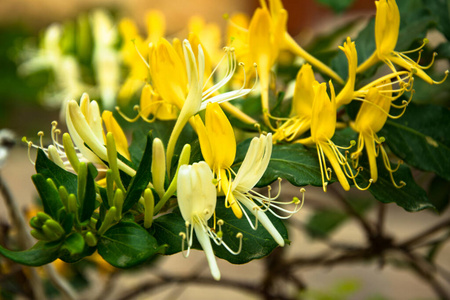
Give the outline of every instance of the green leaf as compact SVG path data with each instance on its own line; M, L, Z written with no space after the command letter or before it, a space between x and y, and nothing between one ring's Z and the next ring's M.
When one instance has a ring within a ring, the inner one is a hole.
M37 173L42 174L46 178L51 178L55 183L57 187L64 186L67 190L69 194L73 194L77 195L77 175L66 171L61 168L49 159L45 154L43 150L39 149L38 152L35 167Z
M392 182L389 173L385 168L381 157L377 158L378 172L378 180L370 186L369 190L374 197L379 201L385 203L395 203L399 206L410 212L419 211L428 208L434 208L433 204L428 200L426 192L421 187L416 184L409 168L403 164L393 175L398 184L401 180L407 184L401 188L396 188ZM365 167L361 177L366 178L366 183L370 177L368 167Z
M152 142L153 140L151 134L147 134L147 142L145 150L137 171L131 182L124 200L123 209L124 212L128 211L134 204L138 202L143 192L152 178L151 170L152 158Z
M435 206L437 211L440 213L444 212L448 206L450 201L450 185L448 181L436 175L431 182L428 191L428 197L433 205Z
M131 222L121 222L109 228L99 240L98 247L98 253L109 263L115 267L122 268L129 268L144 262L158 252L159 248L156 239L143 228L135 223Z
M12 260L17 263L29 266L40 266L44 265L54 261L58 257L58 253L62 243L61 241L55 242L43 242L41 241L36 243L33 247L27 250L21 251L12 251L4 248L0 245L0 254L7 258Z
M237 251L239 247L239 239L235 237L239 233L243 233L243 242L242 251L237 255L233 255L224 246L219 246L213 243L213 248L217 257L224 259L234 264L244 264L254 259L258 259L269 255L278 245L273 238L263 226L259 222L257 230L253 230L244 215L241 219L236 218L234 214L230 208L226 208L222 197L219 197L216 209L216 218L224 220L224 225L222 225L223 236L223 240L232 250ZM269 218L275 227L287 243L289 243L287 230L282 221L267 211L266 214ZM248 210L247 212L254 225L256 223L253 216Z
M236 238L236 234L240 232L243 234L243 242L242 251L237 255L232 254L222 246L217 245L211 241L216 256L235 264L242 264L269 255L278 245L263 226L259 223L257 230L253 230L244 216L242 219L237 219L234 215L231 209L225 208L223 197L219 197L216 209L216 218L224 220L224 225L222 225L223 235L224 242L233 250L237 251L239 247L239 239ZM173 212L156 219L152 226L152 232L160 245L167 245L165 253L167 255L175 254L181 251L182 239L179 234L186 231L185 222L178 209ZM282 221L272 215L271 213L267 212L269 218L285 240L288 241L288 233ZM191 248L196 249L202 249L195 237ZM253 223L255 223L253 215L247 211L251 219ZM185 241L185 248L187 246Z
M286 144L284 145L274 145L270 162L266 171L257 185L260 187L267 186L279 178L287 179L290 183L296 186L304 186L309 185L320 186L322 185L320 168L315 148L311 150L300 144ZM235 161L232 167L236 171L238 170L244 158L250 143L250 139L239 144L237 148L237 152Z
M58 219L58 213L61 208L63 208L63 204L60 198L58 191L50 184L49 184L44 176L40 174L35 174L32 176L32 180L35 185L43 204L44 209L45 213L46 213L56 220Z
M321 210L316 212L311 216L306 225L305 228L310 236L314 238L324 238L328 236L330 232L331 232L344 222L348 217L344 212L336 210Z
M96 190L95 183L94 179L95 179L94 175L96 171L93 170L92 167L88 167L88 170L86 178L86 186L84 195L84 199L79 199L80 203L80 210L79 214L81 223L90 219L96 207ZM93 166L91 163L88 164Z
M434 172L445 179L450 180L450 134L450 111L446 108L430 105L425 105L421 106L411 103L408 107L405 114L399 119L395 120L388 120L382 130L380 131L379 136L384 136L389 147L397 156L409 164L422 170Z
M159 245L163 245L166 247L164 254L171 255L182 251L182 239L179 234L181 232L185 233L186 229L185 222L180 213L179 210L174 211L174 212L161 216L154 220L151 228L150 229L151 234L155 237ZM196 243L197 248L201 247Z

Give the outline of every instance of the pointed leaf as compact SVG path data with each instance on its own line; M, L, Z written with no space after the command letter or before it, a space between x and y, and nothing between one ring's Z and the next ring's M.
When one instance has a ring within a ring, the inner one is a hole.
M124 212L128 211L134 204L138 202L143 192L152 178L151 170L152 158L152 135L148 133L147 138L147 142L145 150L137 171L131 182L124 200L123 209Z
M131 222L121 222L109 228L99 240L98 247L98 252L103 258L106 261L112 265L119 268L129 268L144 262L158 252L159 248L156 239L142 227L135 223Z
M54 261L58 256L58 252L60 248L62 243L61 241L55 242L46 242L40 241L31 248L27 250L21 251L12 251L4 248L0 246L0 254L7 258L12 260L17 263L29 266L41 266L49 263Z
M430 105L424 105L420 106L412 103L408 107L405 113L400 119L387 121L383 129L380 131L379 136L384 136L389 147L396 155L409 164L417 168L427 171L431 171L450 181L450 137L448 133L450 132L450 111L446 108Z
M86 178L86 186L84 195L84 199L80 199L80 221L83 222L90 219L94 210L96 206L96 189L95 184L94 177L96 170L94 171L92 167L88 167L88 170ZM88 166L93 166L90 162Z
M57 187L64 186L67 190L69 194L73 194L77 195L77 175L66 171L61 168L49 159L40 148L38 151L35 168L37 173L42 174L46 178L51 178L55 183Z
M44 209L45 213L46 213L56 220L57 219L59 210L63 208L63 204L61 200L58 192L52 185L48 183L44 176L40 174L35 174L32 176L32 180L35 185L43 204Z

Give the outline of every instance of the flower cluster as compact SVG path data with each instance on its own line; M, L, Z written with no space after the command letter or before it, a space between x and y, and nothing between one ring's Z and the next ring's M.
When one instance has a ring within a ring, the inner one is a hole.
M395 51L400 23L399 11L394 0L378 0L375 27L376 50L365 62L358 64L357 44L348 37L340 48L349 63L346 81L328 66L304 50L286 30L287 14L280 0L270 0L268 5L264 0L251 18L239 14L228 18L228 38L221 49L218 27L206 24L198 19L192 21L189 35L182 40L165 36L163 16L157 12L148 13L148 38L142 38L132 20L123 19L118 27L123 40L119 55L129 71L120 88L105 90L102 99L120 99L115 112L100 109L99 104L84 93L80 101L70 100L65 103L65 120L68 130L62 137L55 121L52 125L52 145L45 147L41 131L39 146L27 141L29 146L43 150L45 158L38 155L37 170L45 179L37 176L35 180L47 214L33 219L34 237L46 241L64 241L66 235L79 234L91 250L99 245L99 253L113 265L128 266L123 259L117 262L105 249L104 237L118 229L140 232L149 240L173 253L181 251L188 257L191 248L201 247L206 255L213 278L220 280L220 272L215 259L224 248L232 255L238 256L249 246L246 242L254 232L269 235L271 248L265 255L278 245L283 247L288 241L280 219L289 218L303 206L305 189L300 190L302 198L282 202L280 183L277 195L260 193L255 187L260 183L270 183L287 176L271 161L278 147L300 144L317 150L317 164L324 192L334 175L344 190L349 191L352 184L363 191L378 181L377 158L380 154L393 183L398 189L406 185L402 180L398 185L392 176L399 166L393 167L383 143L385 139L378 135L388 118L400 118L413 96L414 77L419 77L431 85L441 83L432 79L424 72L425 67L408 57L405 53L420 52L424 45L414 51L404 52ZM291 80L295 86L292 98L277 99L291 104L290 114L280 115L271 95L277 90L273 71L281 51L288 51L302 59L303 63ZM360 86L357 77L380 61L386 64L388 72ZM333 140L336 130L348 127L359 135L357 142L352 139L343 147ZM151 130L146 143L136 135L131 146L125 132L132 127L148 126ZM343 108L357 101L361 103L354 117L342 118ZM362 159L367 161L370 176L365 182L358 177L363 172ZM64 182L75 173L77 178L75 192ZM102 48L96 57L115 60L110 52ZM133 118L130 109L136 93L140 94ZM155 252L142 252L149 254L128 258L140 262ZM253 134L251 138L239 144L243 131ZM66 172L55 171L44 159L48 159ZM245 108L250 102L259 109L257 113ZM174 245L165 235L177 236L178 245ZM72 216L71 226L67 225L63 216ZM64 175L66 179L49 176L56 173ZM401 112L392 115L392 108ZM102 35L103 45L109 44Z

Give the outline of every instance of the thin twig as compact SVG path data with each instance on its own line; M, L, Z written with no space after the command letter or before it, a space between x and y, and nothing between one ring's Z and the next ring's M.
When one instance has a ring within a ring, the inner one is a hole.
M133 287L126 292L118 299L121 300L129 300L134 298L145 292L149 292L157 288L161 288L168 284L176 283L181 284L192 284L215 285L219 285L222 287L230 287L238 289L262 296L267 296L256 285L239 280L232 280L225 278L221 279L219 282L209 277L198 277L197 274L193 274L190 276L178 276L174 275L160 274L159 276L161 280L151 282L147 282L142 284L138 286ZM292 298L284 295L276 294L270 294L271 299L288 300L292 300Z
M404 249L402 249L403 254L408 257L410 262L414 269L418 274L423 279L432 287L439 299L450 299L450 295L448 294L446 290L436 279L432 272L428 269L423 266L420 262L424 262L424 260L410 252ZM433 267L434 270L434 266Z
M428 229L427 229L413 237L405 241L399 245L399 247L408 248L414 245L415 244L419 243L423 240L427 238L431 235L443 229L448 228L450 227L450 219L447 219L443 221Z

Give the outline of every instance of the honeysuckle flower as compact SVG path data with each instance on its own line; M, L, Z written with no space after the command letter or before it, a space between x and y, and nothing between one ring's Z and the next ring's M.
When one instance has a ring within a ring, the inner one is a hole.
M370 170L371 177L374 183L378 178L376 159L381 151L383 159L386 169L390 172L391 180L396 187L402 187L405 182L401 182L399 186L394 181L392 173L396 171L399 168L392 169L385 150L382 145L384 138L379 138L376 133L383 127L388 117L395 118L399 118L403 113L397 116L393 116L389 114L392 98L393 100L391 82L387 81L384 85L377 88L371 88L367 94L365 100L362 104L355 120L351 125L353 129L359 133L358 146L356 150L350 155L354 160L356 166L364 148L366 149Z
M311 65L307 64L304 64L299 71L296 78L295 88L292 102L291 117L276 129L272 139L276 142L284 140L291 142L295 140L308 130L310 130L313 103L315 95L313 86L319 83L315 79ZM278 120L283 121L283 118Z
M278 244L283 247L285 243L282 237L265 213L267 210L279 218L289 218L291 215L300 210L304 199L304 189L300 189L303 195L302 201L296 198L290 202L284 202L276 201L281 191L281 185L279 188L278 194L274 197L269 196L265 196L252 190L264 174L270 161L272 150L272 136L270 132L269 134L253 138L245 157L231 185L231 190L229 193L237 200L239 205L245 206L256 218L271 235ZM287 205L295 202L295 209L291 211L282 208L278 205ZM274 208L289 214L286 216L280 216L273 210ZM245 210L241 208L252 227L256 229L250 220Z
M334 88L330 80L330 88L331 100L326 91L326 83L322 83L314 86L315 96L312 109L311 126L311 137L295 141L307 145L316 145L322 177L323 189L326 192L327 180L331 180L331 169L327 167L325 157L329 161L342 187L347 191L351 188L346 177L352 178L357 187L360 188L356 183L355 178L357 174L353 174L351 167L345 156L339 151L339 147L331 141L335 131L336 125L336 104Z
M167 148L167 168L170 172L171 161L176 142L181 131L191 117L200 111L205 109L208 103L221 103L244 96L252 90L243 88L237 90L215 95L213 94L227 83L233 75L236 68L236 61L231 49L227 49L228 68L226 76L216 84L204 91L204 82L205 58L202 47L199 44L197 60L188 40L184 40L183 45L183 49L186 65L188 84L188 93L182 104L180 113L170 137ZM167 74L166 81L167 91L170 87L170 82L174 74ZM178 91L182 92L179 88L174 91ZM161 93L160 89L157 87L158 92ZM163 99L166 96L162 95Z
M236 142L233 128L221 108L217 103L211 103L206 107L205 122L205 126L199 115L195 115L195 124L203 156L206 162L211 168L218 181L218 187L219 191L223 190L226 196L225 205L231 207L236 217L242 218L242 211L232 193L230 193L231 185L230 187L231 175L230 168L234 161L236 153Z
M350 37L347 37L346 41L343 45L338 47L343 51L347 58L348 64L348 78L346 83L343 89L339 93L336 97L336 106L339 107L342 105L349 104L355 96L355 86L356 72L358 60L355 44L356 43L351 41Z
M216 244L225 246L231 253L235 254L222 240L208 225L208 221L214 213L216 205L217 196L215 186L213 182L214 177L210 168L206 162L202 161L191 165L183 165L179 168L177 183L177 196L179 208L183 218L186 222L186 233L179 233L182 237L183 243L182 249L184 250L184 244L187 240L187 257L191 248L193 239L193 232L194 232L207 258L211 273L214 279L220 280L220 272L212 248L210 237ZM239 232L237 236L240 240L240 245L242 245L242 234Z
M121 52L124 64L129 67L129 73L117 96L122 105L126 104L134 93L139 90L148 79L149 75L148 65L142 62L142 58L147 58L149 53L149 43L156 44L160 38L164 36L165 32L165 19L163 14L159 11L155 10L151 10L146 15L147 35L146 39L142 38L139 33L136 25L133 20L126 18L122 19L119 24L119 31L122 37L123 43L121 50Z
M309 54L291 37L287 31L287 12L284 8L280 0L269 0L269 7L265 0L260 0L261 8L257 8L251 20L248 29L243 28L231 20L230 28L232 33L241 32L235 36L244 40L248 40L248 54L252 60L257 64L261 88L261 95L262 107L266 124L271 127L269 115L269 89L271 70L276 61L281 50L286 49L301 57L316 68L329 76L338 82L343 84L343 80L332 70L327 66Z
M294 203L299 204L300 202L296 200L292 202L276 202L279 193L276 197L264 196L252 190L253 188L263 175L266 170L270 160L272 149L272 137L271 133L253 139L242 164L235 176L234 180L231 178L234 171L230 168L234 161L236 152L236 142L232 126L218 104L212 103L207 106L204 125L199 115L195 115L196 126L202 153L206 163L210 166L218 183L218 190L225 195L225 206L231 208L236 217L240 218L244 215L255 230L257 225L253 224L243 206L250 210L256 218L256 222L260 222L273 237L280 246L284 246L284 240L265 213L267 210L281 218L287 218L277 215L273 210L274 207L278 210L289 213L288 217L299 210L289 211L281 208L276 204L287 204Z
M70 100L67 105L66 116L66 121L69 132L75 144L84 157L89 161L94 163L103 164L103 161L108 161L107 149L105 146L104 132L102 126L102 119L100 116L100 111L96 101L90 101L88 95L84 94L80 101L80 106L75 100ZM121 137L123 133L119 125L111 120L112 115L107 117L110 128L113 130L113 135L119 139L119 144L125 142ZM131 176L135 176L135 170L124 163L120 160L117 160L118 167L123 171Z
M421 78L429 84L440 84L448 77L448 70L446 71L444 79L437 81L433 80L424 70L428 68L433 64L436 53L434 54L433 59L429 66L425 66L419 65L420 55L421 49L427 44L428 40L425 39L422 45L418 48L414 50L402 52L395 51L399 33L400 23L400 13L395 0L379 0L375 2L377 9L375 19L375 34L376 50L367 60L358 67L357 72L359 73L363 72L376 63L380 61L386 63L395 73L396 69L394 65L397 65L413 73ZM413 60L406 55L413 52L420 52L417 61Z

